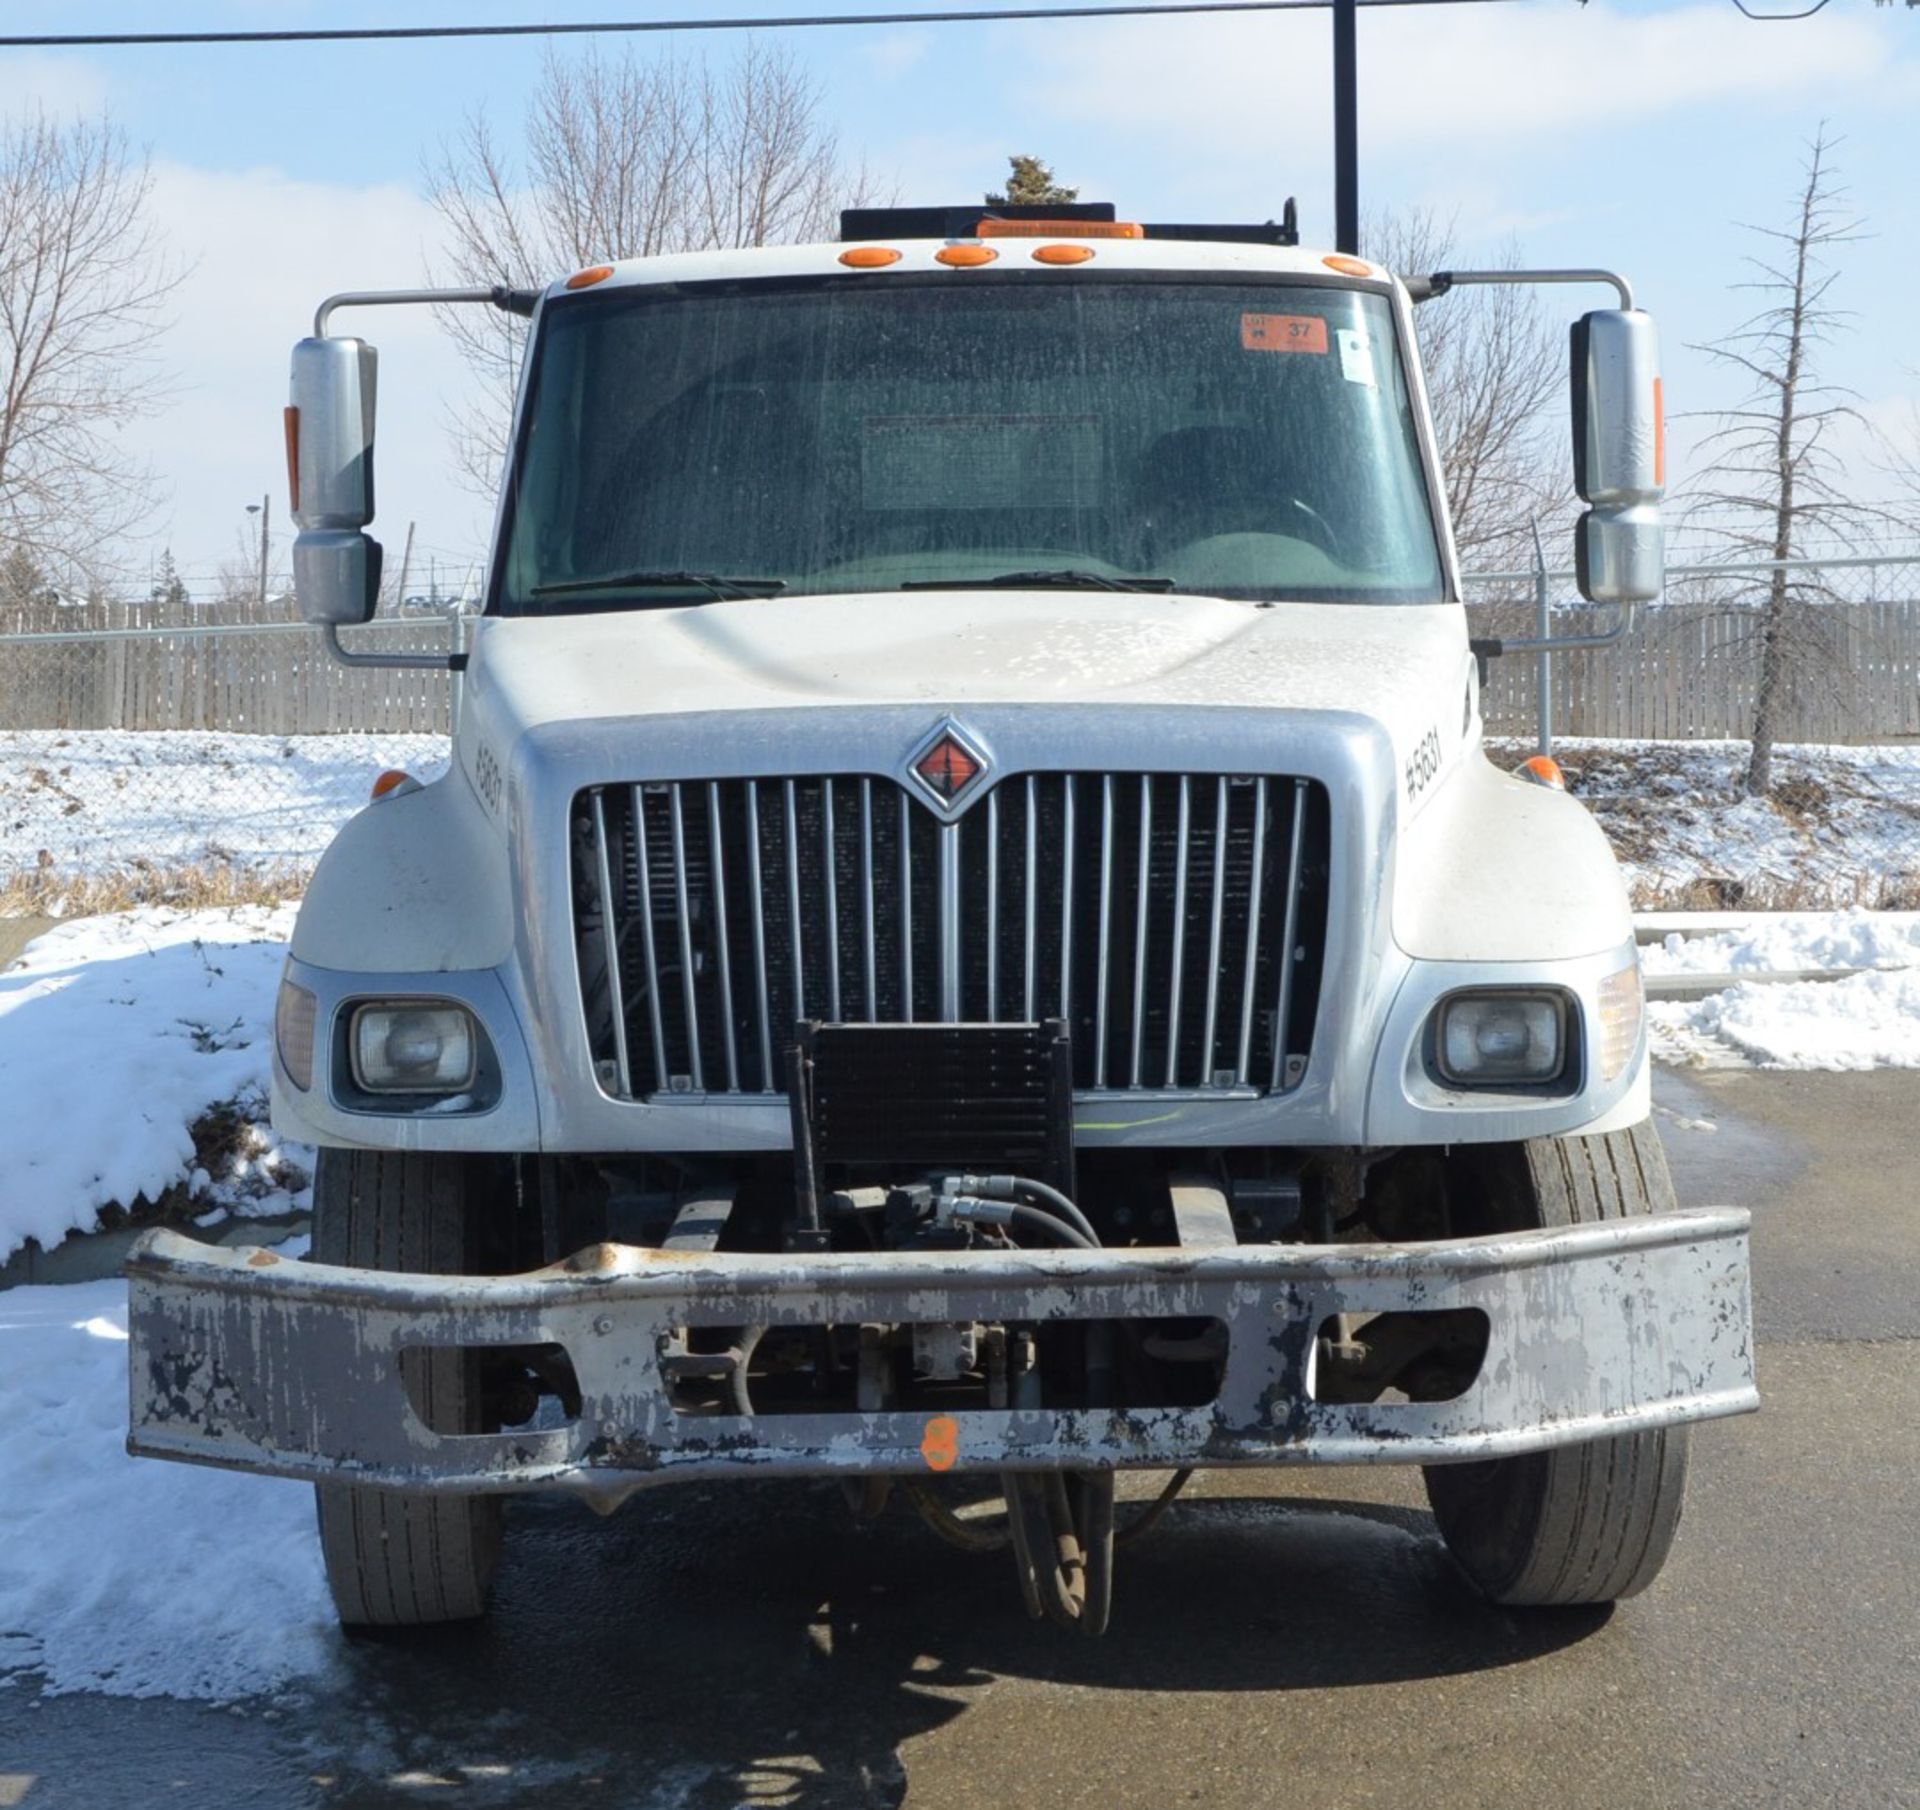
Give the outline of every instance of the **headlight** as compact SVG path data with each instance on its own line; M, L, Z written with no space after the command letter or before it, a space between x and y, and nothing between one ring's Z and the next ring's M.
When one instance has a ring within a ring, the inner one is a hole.
M437 1003L363 1004L354 1014L350 1035L355 1084L366 1092L458 1093L472 1086L476 1070L476 1039L471 1017L463 1006Z
M1567 1011L1564 998L1557 993L1506 991L1457 994L1441 1004L1435 1054L1443 1078L1465 1086L1545 1083L1560 1077L1565 1064Z
M283 977L278 992L275 1016L275 1041L282 1068L295 1086L304 1092L312 1086L314 1037L317 1006L316 996L310 991Z

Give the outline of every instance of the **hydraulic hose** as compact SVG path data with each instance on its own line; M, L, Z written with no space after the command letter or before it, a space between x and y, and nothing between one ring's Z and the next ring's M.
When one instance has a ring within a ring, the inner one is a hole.
M1091 1247L1099 1248L1102 1242L1087 1216L1067 1195L1045 1183L1015 1175L967 1175L956 1178L954 1185L957 1192L999 1201L1016 1201L1025 1196L1030 1204L1037 1204L1077 1230Z

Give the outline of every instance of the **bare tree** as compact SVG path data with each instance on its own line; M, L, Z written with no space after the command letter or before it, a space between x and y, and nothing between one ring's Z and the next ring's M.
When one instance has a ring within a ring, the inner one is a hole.
M869 200L872 187L863 168L847 166L821 113L820 87L786 50L751 44L722 68L674 57L548 57L527 114L521 155L504 148L484 112L475 112L428 169L429 197L448 228L448 275L461 284L535 286L596 259L794 242L831 236L836 208ZM471 366L487 381L488 399L458 424L460 466L477 489L492 491L505 449L508 410L525 336L518 320L473 310L449 310L445 320Z
M1755 274L1735 289L1760 293L1765 304L1734 333L1698 349L1744 373L1751 387L1741 403L1714 416L1719 424L1704 442L1712 459L1690 497L1689 524L1749 558L1786 561L1807 552L1810 535L1849 549L1864 544L1887 519L1886 513L1847 494L1845 472L1829 437L1842 421L1861 421L1847 391L1820 381L1817 356L1848 318L1830 299L1838 274L1825 254L1860 237L1861 221L1848 210L1829 166L1834 144L1822 127L1807 148L1802 180L1789 226L1748 228L1773 244L1767 253L1748 260ZM1833 627L1833 594L1814 571L1795 573L1778 567L1744 594L1758 603L1759 672L1745 789L1750 797L1770 792L1776 728L1787 708L1813 685L1833 683L1843 658Z
M1564 332L1533 290L1515 286L1460 288L1420 307L1417 324L1454 530L1466 566L1516 566L1531 562L1531 525L1567 512L1573 495L1562 408L1568 362ZM1454 228L1427 210L1383 216L1369 223L1366 241L1371 256L1407 275L1426 275L1455 262ZM1502 267L1519 267L1518 251L1510 247L1499 261Z
M123 449L119 430L163 401L162 381L152 353L168 296L180 278L164 261L150 213L151 175L107 120L62 123L43 116L0 129L0 538L63 579L97 564L143 518L154 500L151 475Z

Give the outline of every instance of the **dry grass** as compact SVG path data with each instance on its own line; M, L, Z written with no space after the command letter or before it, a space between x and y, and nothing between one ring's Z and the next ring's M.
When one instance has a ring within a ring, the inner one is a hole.
M292 864L258 867L204 864L171 866L137 862L102 874L73 874L48 866L0 878L0 916L81 916L126 910L145 905L165 905L182 908L272 905L304 895L312 867Z

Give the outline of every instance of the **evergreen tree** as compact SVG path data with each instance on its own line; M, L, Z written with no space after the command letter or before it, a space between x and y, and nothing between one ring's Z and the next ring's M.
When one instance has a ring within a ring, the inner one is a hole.
M995 207L1071 203L1078 199L1079 189L1058 184L1049 165L1035 156L1015 154L1009 158L1011 173L1004 192L987 194L984 199L987 205Z
M177 619L190 605L190 595L179 573L169 546L163 549L150 591L150 601Z

